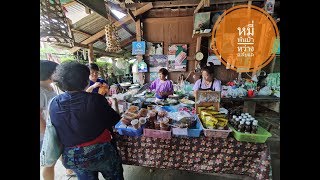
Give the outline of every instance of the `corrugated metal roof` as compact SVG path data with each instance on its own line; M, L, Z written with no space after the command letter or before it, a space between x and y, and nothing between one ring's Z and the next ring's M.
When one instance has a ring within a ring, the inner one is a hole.
M124 49L129 50L131 51L132 49L132 43L129 44L129 45L124 48Z
M66 13L66 17L67 17L72 21L72 25L73 24L77 22L81 19L89 15L85 12L85 7L82 5L78 3L73 3L75 4L70 5L66 7L65 7L67 11Z
M93 46L94 47L98 48L102 50L105 50L106 48L106 44L100 41L98 41L94 43Z
M122 28L118 30L118 34L121 40L122 41L131 37L131 34L130 34L125 30Z
M88 15L85 12L85 8L80 4L76 3L73 5L71 5L67 7L68 13L69 13L67 17L69 16L73 23L72 25L72 29L74 29L90 35L93 35L100 31L104 29L105 27L109 22L110 21L94 12ZM90 37L87 35L83 34L79 32L74 31L73 33L75 40L75 42L80 43ZM131 34L130 34L125 30L123 28L119 28L118 33L121 40L122 41L123 41L131 37ZM105 51L106 45L103 41L97 41L92 45L96 48L98 48L104 51ZM135 33L135 24L133 21L131 24L127 25L128 29L132 32ZM131 50L131 45L130 43L129 45L130 47L126 48ZM74 22L76 18L77 22ZM73 16L71 15L74 14Z
M75 32L73 32L73 34L75 41L79 43L83 41L89 37L87 36L86 35Z
M93 34L92 35L100 31L108 24L108 20L96 13L93 13L88 16L87 16L79 21L77 23L73 24L73 28L77 30L80 30L89 34Z
M133 22L128 25L127 26L130 31L134 33L136 32L136 29L135 22Z

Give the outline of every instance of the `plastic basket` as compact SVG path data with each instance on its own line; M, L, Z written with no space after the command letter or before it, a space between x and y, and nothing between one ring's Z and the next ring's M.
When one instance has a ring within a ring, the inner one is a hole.
M120 120L115 126L115 127L117 131L120 135L133 136L141 136L143 132L143 126L138 129L128 128L126 128L118 127L122 124Z
M208 129L204 128L204 127L201 121L200 121L201 123L201 125L203 129L204 135L207 137L222 138L227 138L230 133L231 132L233 131L230 128L230 127L226 130L212 129ZM197 118L200 120L199 118L197 114Z
M180 135L179 133L180 131L178 130L183 129L187 129L187 134L186 136L191 137L199 137L201 132L203 129L201 125L201 123L198 117L196 116L195 116L197 123L196 122L196 127L195 129L185 128L172 128L172 134L177 137L180 136L184 136L186 135Z
M236 130L232 127L228 127L232 129L234 137L237 141L251 142L256 143L265 143L268 138L272 136L272 134L268 132L268 131L263 128L259 126L256 134L253 134L243 133Z
M159 138L166 139L170 139L172 138L171 131L172 130L168 131L160 130L152 129L144 128L143 131L143 136L148 137Z

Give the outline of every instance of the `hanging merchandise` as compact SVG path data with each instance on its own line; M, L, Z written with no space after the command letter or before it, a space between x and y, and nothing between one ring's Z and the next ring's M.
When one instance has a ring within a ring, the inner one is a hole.
M109 24L105 26L106 40L106 51L109 52L117 52L121 50L120 44L120 40L116 26L113 24Z
M68 24L68 20L65 15L65 13L59 0L40 0L40 41L43 42L52 43L58 45L66 45L72 48L74 44L74 40L73 35L70 29L70 25Z

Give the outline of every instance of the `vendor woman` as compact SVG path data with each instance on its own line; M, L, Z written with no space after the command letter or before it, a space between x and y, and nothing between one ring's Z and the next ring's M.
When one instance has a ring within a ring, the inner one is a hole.
M206 90L217 91L221 91L221 81L213 77L214 69L213 71L214 66L213 63L210 62L210 66L205 66L202 70L202 78L197 80L194 86L193 85L194 96L196 96L196 92L199 90Z
M161 68L158 73L159 78L158 78L152 82L149 88L151 90L155 90L155 97L159 99L165 99L170 95L172 95L174 90L173 91L173 86L171 81L167 79L167 77L169 73L167 69L163 68Z

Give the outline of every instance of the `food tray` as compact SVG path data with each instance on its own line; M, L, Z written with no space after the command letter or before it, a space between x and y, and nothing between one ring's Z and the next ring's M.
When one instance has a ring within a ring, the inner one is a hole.
M182 136L195 137L199 137L201 132L203 129L202 125L201 124L200 120L197 115L196 117L195 115L195 117L197 121L196 125L196 129L184 128L172 128L172 134L175 136ZM182 135L181 133L181 129L187 130L187 135Z
M143 126L138 129L128 128L126 128L118 127L122 124L120 120L115 126L115 128L120 135L133 136L141 136L143 132Z
M230 125L231 130L233 131L233 135L236 140L239 141L249 142L258 143L265 143L268 138L272 136L273 135L266 130L260 126L258 126L258 129L256 134L243 133L236 130L232 127Z
M222 138L227 138L230 133L231 132L233 131L231 130L229 126L227 130L212 129L208 129L204 128L204 127L201 121L199 122L201 122L201 126L203 129L204 135L207 137ZM198 116L197 114L197 118L200 120Z

